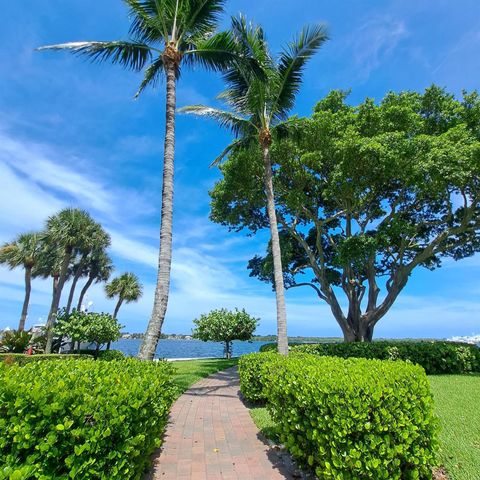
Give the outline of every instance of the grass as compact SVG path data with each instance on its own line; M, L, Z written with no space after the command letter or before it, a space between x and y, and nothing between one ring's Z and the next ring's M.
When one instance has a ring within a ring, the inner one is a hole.
M440 461L446 468L452 480L479 480L480 474L480 375L443 375L441 376L430 376L430 382L435 401L436 411L441 423L440 442Z
M446 467L451 480L480 480L480 375L445 375L429 377L435 401L435 409L441 425L439 459L439 463ZM253 407L250 412L255 423L262 433L268 438L276 441L274 431L275 425L265 407Z
M176 368L176 372L174 378L175 383L178 385L182 392L188 389L193 384L199 380L208 376L213 373L235 366L238 362L238 358L231 359L209 359L195 360L177 361L173 363Z

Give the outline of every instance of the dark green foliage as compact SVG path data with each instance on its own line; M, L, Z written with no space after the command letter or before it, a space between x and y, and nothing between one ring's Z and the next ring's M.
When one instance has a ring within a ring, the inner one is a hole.
M225 346L224 349L226 358L231 358L232 354L232 340L238 340L247 341L251 339L254 332L260 320L251 316L243 310L235 309L233 312L226 309L211 310L208 314L202 314L199 319L194 319L195 328L192 333L193 337L205 341L223 342Z
M324 356L335 356L345 358L355 357L360 358L388 360L404 360L421 365L425 370L427 374L454 374L480 371L480 349L473 345L450 342L432 341L377 341L369 343L352 343L316 344L304 345L295 347L295 351Z
M265 379L269 372L268 363L277 357L276 348L275 351L264 353L254 353L241 356L239 362L238 367L240 379L241 391L244 398L251 402L264 402L266 399L264 392Z
M177 391L172 381L172 367L165 362L151 363L131 359L118 362L104 362L68 360L61 362L33 362L21 367L0 362L0 478L21 479L59 479L76 478L84 480L93 479L139 479L154 449L159 446L161 436L166 424L169 410Z
M0 346L4 348L9 352L16 353L24 353L28 346L32 338L32 334L28 332L22 331L5 331L0 341Z
M102 350L98 352L98 359L106 361L121 360L125 359L125 357L124 353L118 350Z
M269 343L262 345L259 349L260 352L265 352L276 351L278 348L277 343ZM293 347L299 346L300 345L304 345L304 343L298 342L289 342L288 345L289 346L289 350Z
M399 362L358 359L322 358L306 354L295 354L285 358L277 357L270 362L263 393L268 397L268 407L277 426L280 440L301 465L312 468L319 478L341 480L381 480L432 479L432 468L435 464L437 421L433 413L433 402L427 377L421 367Z
M28 363L49 360L67 360L76 359L85 360L92 359L94 352L90 351L88 353L92 355L76 355L54 354L34 354L36 355L16 354L10 353L4 354L0 354L0 363L4 362L7 364L13 364L24 365Z

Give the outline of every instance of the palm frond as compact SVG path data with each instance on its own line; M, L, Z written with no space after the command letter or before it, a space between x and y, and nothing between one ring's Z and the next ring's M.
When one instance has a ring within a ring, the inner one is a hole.
M248 148L252 144L256 142L256 136L247 136L249 137L244 137L236 139L225 148L221 153L210 165L210 167L219 166L223 161L229 154L239 150Z
M185 7L185 12L181 11L182 14L179 19L179 27L180 39L187 37L205 38L213 33L225 8L226 0L190 0L182 3Z
M88 42L74 42L40 47L38 50L67 50L71 51L75 54L88 56L94 61L110 61L115 64L120 64L126 68L131 70L140 71L151 57L153 49L146 44L123 41L114 41L110 42L96 41Z
M133 98L138 98L141 93L150 85L153 87L155 87L164 71L164 66L163 57L159 56L154 62L150 64L145 71L144 77L140 85L138 90Z
M156 0L124 0L128 7L131 20L131 25L129 31L130 35L142 43L149 43L161 40L168 42L172 27L172 12L168 12L167 5L163 2Z
M256 131L255 126L247 119L231 112L195 104L194 106L188 106L178 109L179 113L193 114L199 116L208 117L214 119L221 127L229 129L236 136L247 136Z
M294 106L295 97L299 90L302 82L302 76L304 68L307 62L328 38L328 34L324 25L317 25L310 27L305 27L296 39L288 45L280 55L278 70L278 84L276 97L273 102L271 112L272 116L281 119L287 118L289 110Z

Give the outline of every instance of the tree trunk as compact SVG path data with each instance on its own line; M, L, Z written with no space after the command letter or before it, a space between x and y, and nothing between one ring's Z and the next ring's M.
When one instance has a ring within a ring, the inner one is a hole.
M19 322L18 331L23 331L25 328L26 319L28 314L28 309L31 291L31 275L32 267L25 267L25 295L21 315Z
M66 249L62 264L58 281L52 300L51 306L46 326L46 331L47 339L45 351L46 354L50 354L52 350L53 336L54 333L53 330L55 323L62 292L65 282L68 268L70 261L72 253L71 249Z
M107 344L106 350L110 350L111 348L111 342L110 340Z
M140 348L139 357L144 360L153 360L159 339L167 308L169 294L172 251L173 194L174 182L175 122L176 96L176 77L174 65L170 62L166 65L167 86L166 109L166 129L164 151L162 202L160 234L160 243L157 280L153 311L144 337Z
M344 341L352 343L355 342L371 342L373 339L374 326L367 323L364 319L360 319L356 326L352 329L353 331L348 332L344 332Z
M75 273L70 290L66 308L66 312L67 316L70 313L74 295L77 283L80 278L81 274L82 265L79 265L78 271Z
M278 350L281 355L288 355L287 321L286 317L285 294L282 264L281 252L274 197L272 168L269 147L263 147L264 167L264 180L267 199L267 210L269 219L271 238L271 243L274 272L274 280L276 296L277 322L277 334Z
M224 346L225 352L225 358L227 359L231 359L232 355L232 342L230 341L225 341L225 348Z
M86 283L82 289L80 294L77 306L77 310L81 312L81 308L84 297L90 287L93 283L95 278L90 276Z
M118 314L118 312L123 302L123 298L121 297L119 297L119 299L114 310L113 314L113 318L116 319Z

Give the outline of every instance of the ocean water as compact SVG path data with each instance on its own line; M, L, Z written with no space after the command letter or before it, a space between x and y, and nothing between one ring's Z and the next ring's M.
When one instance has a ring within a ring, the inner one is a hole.
M223 343L211 342L205 342L197 340L173 340L165 339L159 341L155 357L158 358L194 358L217 357L223 357L224 353L224 347ZM137 356L141 342L139 339L122 339L117 342L112 343L111 348L122 351L126 356ZM259 351L260 346L268 342L255 341L251 342L237 341L233 341L233 356L239 356L245 354Z

